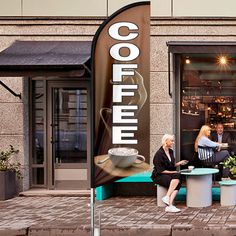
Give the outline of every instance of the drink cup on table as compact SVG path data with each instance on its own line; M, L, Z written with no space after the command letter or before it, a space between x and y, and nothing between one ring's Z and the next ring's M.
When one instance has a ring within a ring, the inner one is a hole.
M196 167L193 166L188 166L188 170L191 171Z

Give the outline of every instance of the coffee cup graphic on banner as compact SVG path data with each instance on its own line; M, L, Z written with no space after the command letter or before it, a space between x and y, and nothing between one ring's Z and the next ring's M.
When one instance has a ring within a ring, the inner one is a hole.
M110 159L114 166L122 168L126 168L131 166L133 164L140 164L144 162L145 161L145 157L141 155L138 154L138 150L133 148L121 147L117 148L113 148L108 150L108 154Z

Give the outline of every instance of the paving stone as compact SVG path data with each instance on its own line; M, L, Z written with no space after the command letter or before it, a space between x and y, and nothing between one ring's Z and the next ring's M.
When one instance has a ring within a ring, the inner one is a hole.
M156 199L150 197L122 198L116 197L95 204L96 215L95 222L97 228L99 224L98 217L100 211L102 236L110 235L146 235L201 235L236 235L236 207L221 207L219 203L214 202L212 207L202 208L187 208L184 203L178 203L177 207L181 208L182 212L177 214L173 213L165 213L164 208L156 207ZM43 197L20 197L5 201L0 202L0 235L9 236L14 235L23 236L27 234L31 236L49 236L66 235L70 236L75 235L90 235L90 209L89 205L90 201L88 197L54 197L47 196Z
M10 236L27 236L27 230L25 229L20 229L16 230L12 229L11 230L7 229L5 230L0 230L0 236L7 236L5 235Z

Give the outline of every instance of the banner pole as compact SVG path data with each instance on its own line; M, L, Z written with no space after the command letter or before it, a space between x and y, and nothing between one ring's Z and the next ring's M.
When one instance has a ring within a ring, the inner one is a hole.
M95 206L94 208L95 202L95 188L91 188L90 193L90 204L91 220L91 236L94 236L95 220Z

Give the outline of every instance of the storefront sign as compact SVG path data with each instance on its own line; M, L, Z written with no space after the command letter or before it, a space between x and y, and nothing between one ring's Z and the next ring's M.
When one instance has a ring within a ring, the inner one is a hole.
M118 41L118 43L114 44L110 49L110 54L112 58L123 63L129 63L134 60L139 56L140 52L139 48L135 44L129 43L129 40L135 39L138 35L138 27L136 24L128 22L120 22L114 24L110 26L109 31L109 35L114 39ZM138 119L124 118L125 117L130 117L134 118L134 111L138 110L138 105L112 105L112 144L138 144L137 139L134 139L134 133L131 131L137 130L138 126ZM135 76L135 71L138 67L137 63L129 64L123 64L117 63L113 65L112 77L113 85L113 104L122 104L123 97L127 96L134 97L134 92L128 90L138 90L138 84L122 84L124 76ZM127 27L129 31L136 30L136 32L130 32L125 36L120 34L119 31L123 27ZM122 48L129 48L129 54L123 57L120 52ZM117 126L120 124L125 124L123 123L131 124L128 126ZM122 40L121 44L118 40ZM122 138L127 137L127 140ZM126 133L122 131L127 131ZM131 125L136 124L133 126Z
M149 57L150 53L150 2L141 2L132 4L121 9L115 13L104 22L98 30L95 36L93 43L92 61L94 89L94 126L95 132L94 143L94 157L92 161L92 187L99 186L113 181L117 179L144 171L149 168L149 147L150 141L149 122L150 118L149 113L149 95L150 61Z

